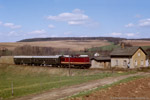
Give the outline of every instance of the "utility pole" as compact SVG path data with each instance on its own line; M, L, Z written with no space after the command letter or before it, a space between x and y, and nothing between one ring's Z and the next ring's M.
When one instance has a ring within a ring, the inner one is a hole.
M71 72L70 63L70 54L69 56L69 76L71 76Z
M12 97L14 95L13 86L13 80L12 83Z

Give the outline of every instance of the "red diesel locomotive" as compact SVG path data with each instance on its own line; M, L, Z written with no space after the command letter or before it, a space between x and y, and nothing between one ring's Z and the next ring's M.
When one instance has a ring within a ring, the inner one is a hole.
M78 56L62 56L61 59L61 66L66 67L70 67L68 66L69 64L71 68L72 67L77 68L89 68L91 66L89 57L87 56L89 55L80 55Z

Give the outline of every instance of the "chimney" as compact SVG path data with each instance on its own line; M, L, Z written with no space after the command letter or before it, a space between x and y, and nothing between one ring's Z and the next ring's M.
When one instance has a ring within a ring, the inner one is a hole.
M125 47L125 45L122 41L121 45L121 49L124 49Z

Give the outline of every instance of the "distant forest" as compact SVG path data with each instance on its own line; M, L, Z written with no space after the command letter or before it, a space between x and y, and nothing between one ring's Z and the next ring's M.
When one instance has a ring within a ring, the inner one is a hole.
M29 42L42 41L53 41L66 40L82 40L80 41L85 40L109 40L107 41L112 42L116 41L127 40L125 38L121 38L109 37L52 37L48 38L38 38L24 39L17 42Z
M85 40L106 40L110 42L113 42L125 40L150 40L150 38L146 38L136 39L130 39L115 37L50 37L46 38L38 38L24 39L16 42L29 42L44 41L52 41L67 40L82 40L80 41Z

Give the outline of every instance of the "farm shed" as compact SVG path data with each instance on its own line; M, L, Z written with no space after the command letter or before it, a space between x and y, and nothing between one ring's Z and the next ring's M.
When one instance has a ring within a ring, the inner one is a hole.
M149 66L149 61L147 57L147 53L140 47L126 47L122 46L124 47L118 48L112 51L110 55L111 57L111 67L127 68L134 68L145 67Z
M110 57L106 57L100 56L99 57L95 57L91 58L91 67L89 68L106 68L104 69L110 68L110 62L111 64L110 60L111 61Z
M1 56L0 59L0 63L1 63L14 64L13 57L14 56Z

